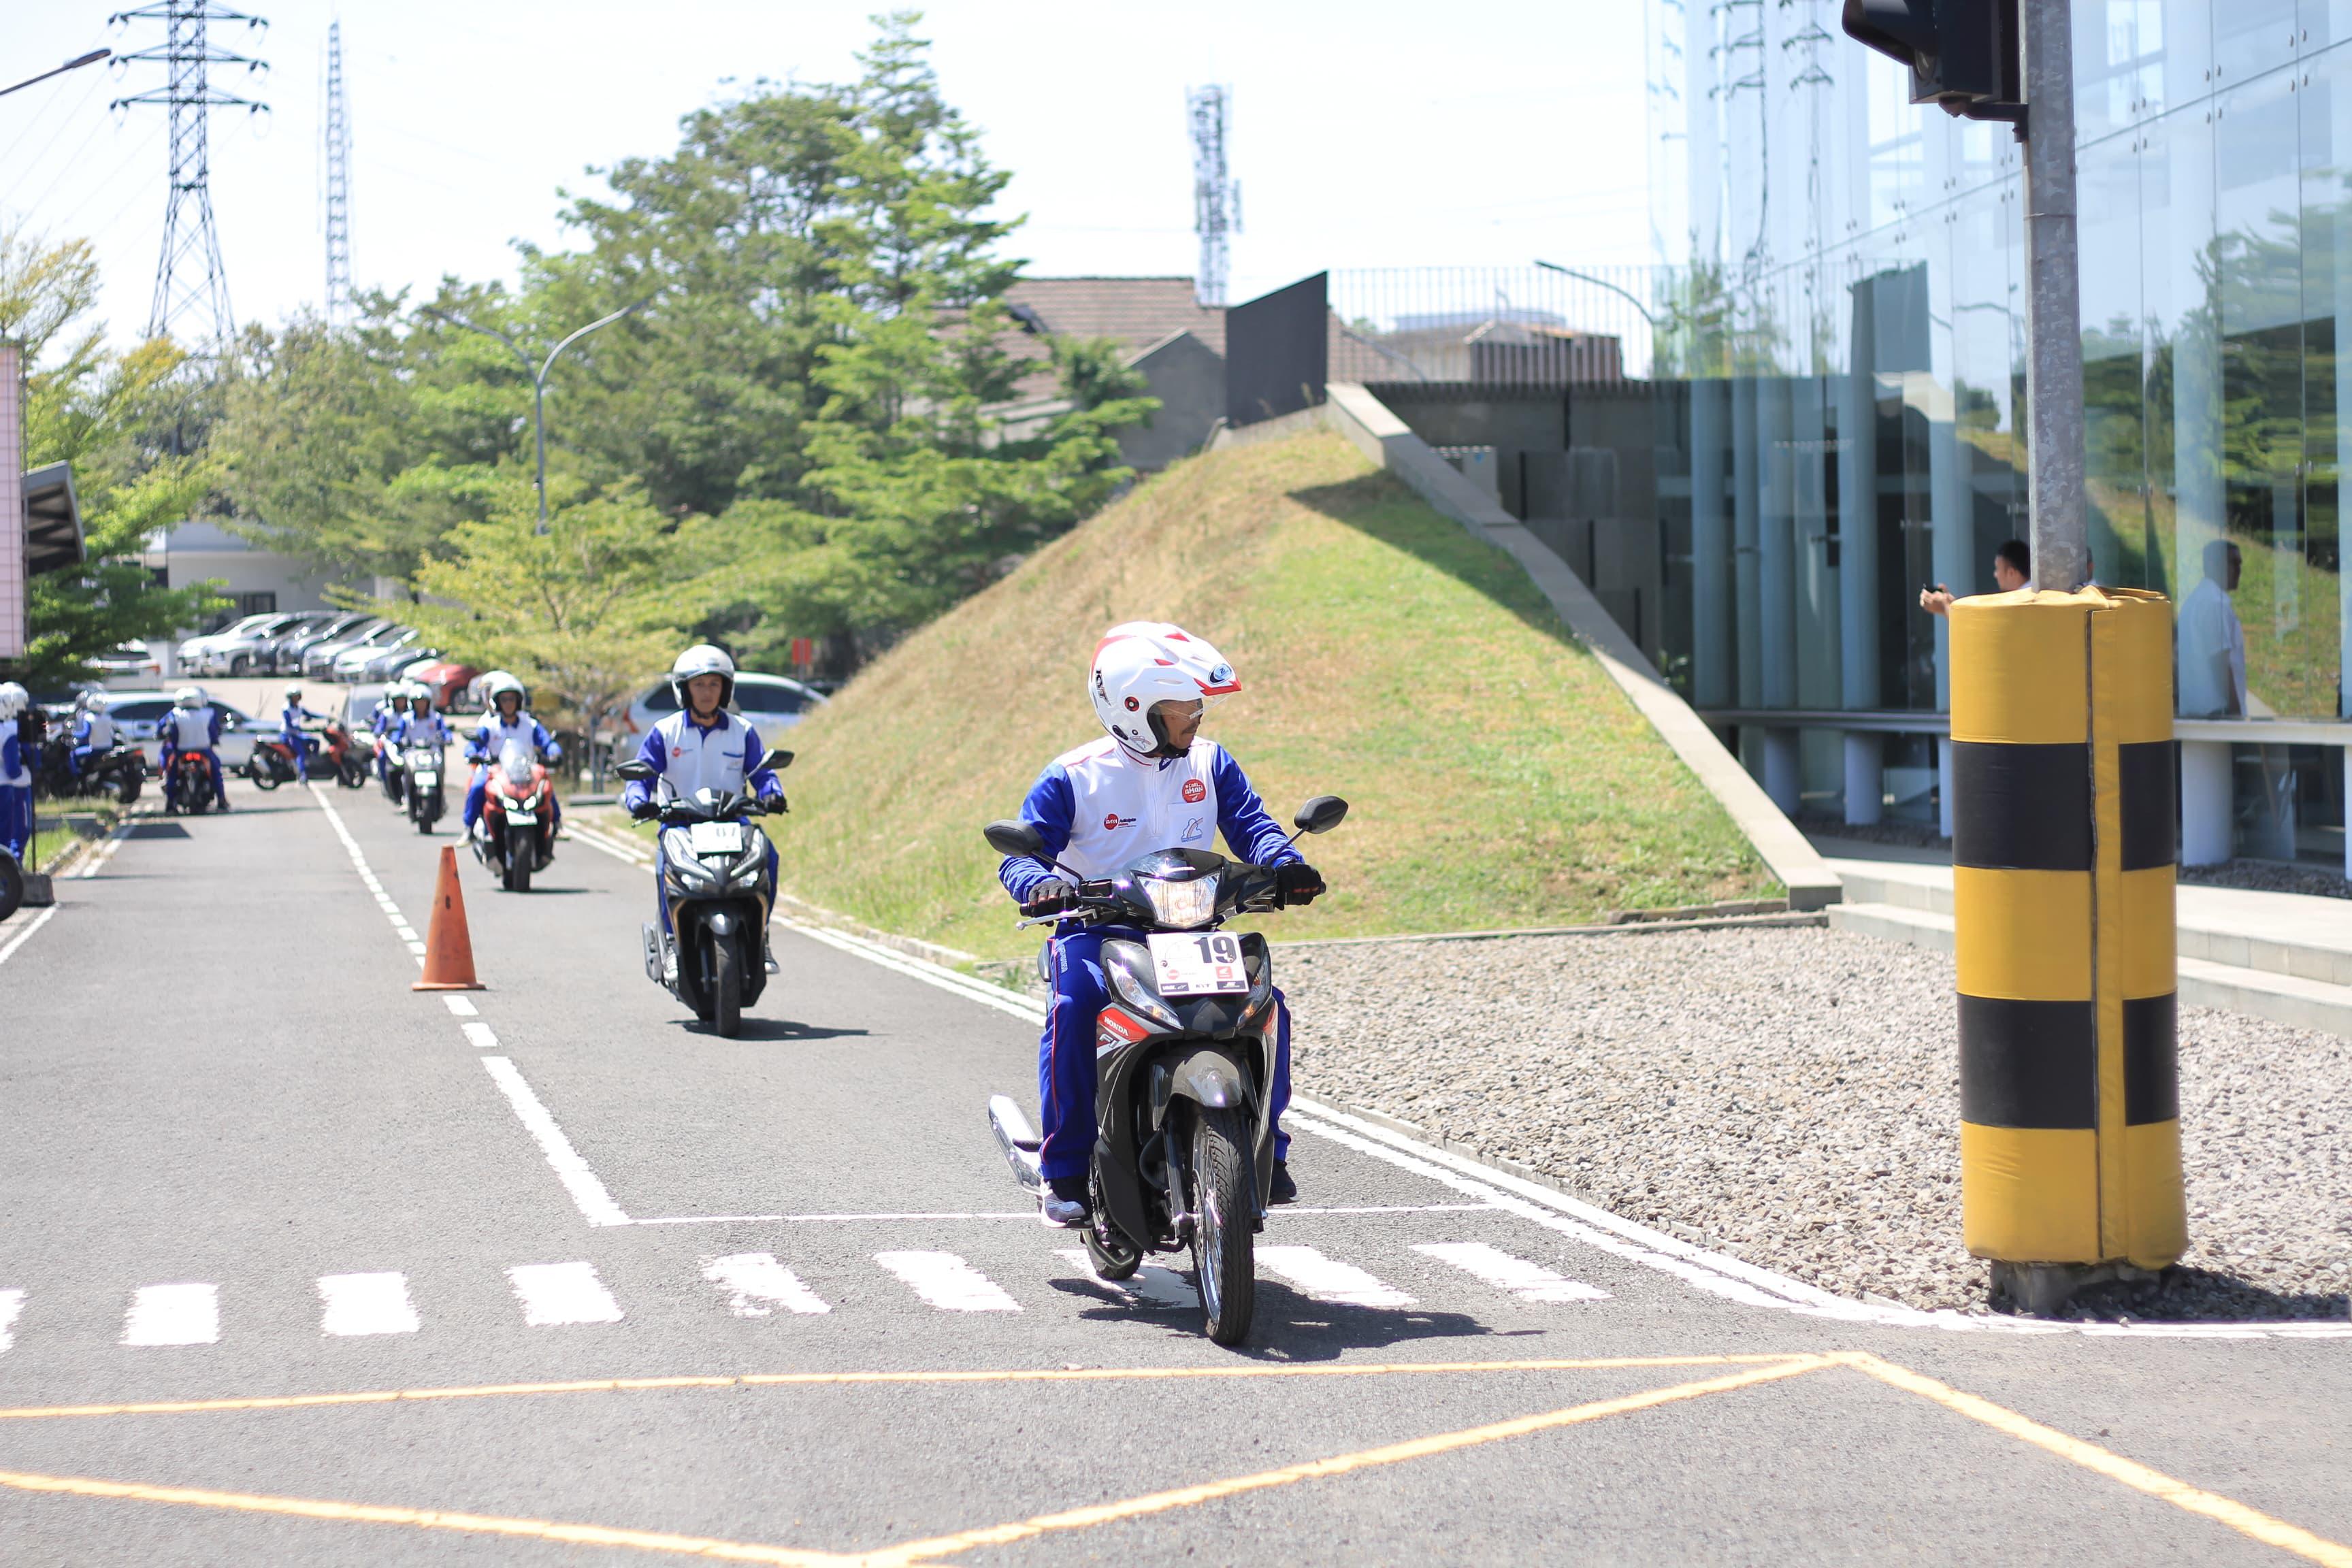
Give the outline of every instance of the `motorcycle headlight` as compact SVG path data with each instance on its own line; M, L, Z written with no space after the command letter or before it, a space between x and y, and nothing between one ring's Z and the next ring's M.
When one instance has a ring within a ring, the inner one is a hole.
M1151 877L1137 877L1137 886L1145 893L1160 923L1175 929L1190 929L1206 925L1214 915L1220 878L1213 873L1192 880L1175 881Z
M1181 1021L1154 990L1148 951L1132 942L1114 941L1104 942L1101 952L1103 965L1114 992L1123 1003L1143 1016L1170 1029L1181 1028Z

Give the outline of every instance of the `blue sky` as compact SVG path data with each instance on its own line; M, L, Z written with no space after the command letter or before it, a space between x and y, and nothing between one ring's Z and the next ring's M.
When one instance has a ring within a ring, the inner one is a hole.
M1030 219L1013 247L1040 273L1191 273L1194 262L1184 89L1212 79L1234 86L1231 161L1244 185L1245 230L1234 243L1235 300L1324 267L1635 261L1648 254L1638 0L1410 5L1374 0L1153 5L954 1L929 6L924 24L947 94L983 132L991 158L1015 174L1005 205ZM681 0L657 5L584 0L236 0L270 18L266 33L216 27L215 41L271 62L266 78L216 77L216 84L268 100L269 115L219 111L213 125L214 198L237 316L273 321L322 296L320 138L326 27L341 20L353 130L353 271L362 285L428 287L440 274L511 278L514 238L561 246L558 187L593 188L587 167L674 147L677 117L754 77L841 79L870 31L868 5ZM108 100L159 83L160 66L121 76L95 67L0 100L0 213L10 226L94 239L107 275L106 317L120 337L143 327L162 226L166 150L161 110L109 113ZM110 29L105 16L125 0L46 0L0 8L0 70L10 82L98 45L136 49L160 38L160 28Z

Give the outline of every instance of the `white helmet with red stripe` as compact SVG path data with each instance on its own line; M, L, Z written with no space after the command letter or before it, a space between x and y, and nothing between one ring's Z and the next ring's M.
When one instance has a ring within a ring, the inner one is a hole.
M1121 746L1137 758L1179 756L1183 751L1171 747L1153 710L1163 701L1205 700L1238 692L1241 684L1230 664L1208 643L1169 623L1129 622L1109 628L1099 641L1092 664L1089 695L1101 723Z

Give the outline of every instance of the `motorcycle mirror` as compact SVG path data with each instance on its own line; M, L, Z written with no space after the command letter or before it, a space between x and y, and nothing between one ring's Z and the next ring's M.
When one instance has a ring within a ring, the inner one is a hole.
M1048 864L1041 835L1032 824L1018 820L1001 820L989 824L983 830L984 837L992 849L1004 856L1035 859Z
M782 770L788 768L793 762L796 753L787 750L772 749L768 752L761 764L763 768L770 770Z
M614 765L614 773L624 781L632 783L650 781L655 776L655 770L650 764L635 759Z
M1349 804L1342 798L1332 795L1319 795L1307 800L1294 818L1294 826L1302 832L1319 835L1337 827L1349 813Z

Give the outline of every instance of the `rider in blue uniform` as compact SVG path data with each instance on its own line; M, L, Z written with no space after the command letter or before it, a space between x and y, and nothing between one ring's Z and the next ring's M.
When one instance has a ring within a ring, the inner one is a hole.
M324 721L327 716L310 710L302 703L303 688L299 684L289 684L285 689L285 703L280 714L280 740L290 749L296 763L299 780L308 783L308 759L310 748L310 737L300 728L304 720Z
M223 716L208 703L202 689L192 686L175 692L174 708L158 723L158 735L162 743L167 811L177 811L181 807L173 763L181 753L193 752L202 756L207 763L217 809L227 811L224 772L216 752L223 728Z
M0 847L19 861L26 859L34 830L32 797L33 771L22 718L29 705L29 693L16 682L0 683Z
M490 768L509 739L527 741L542 761L551 762L561 757L561 747L541 723L526 710L527 691L518 679L506 671L493 671L485 680L484 691L491 708L477 729L467 750L467 759L476 764L463 805L462 820L467 832L473 835L478 829ZM551 828L561 829L562 817L560 799L550 792Z
M73 744L68 755L71 773L79 780L93 757L102 755L115 745L116 733L113 721L107 710L105 694L99 691L85 691L78 700L72 736Z
M684 651L674 663L671 680L678 710L658 721L646 736L636 758L655 771L654 778L628 783L622 804L634 818L656 816L667 783L668 798L691 796L705 789L753 795L772 810L782 808L785 797L774 771L761 765L767 753L750 722L728 710L736 679L732 658L713 645L698 645ZM665 932L672 930L667 893L667 858L657 838L655 882L658 912ZM768 850L768 880L773 885L778 857L772 842Z

